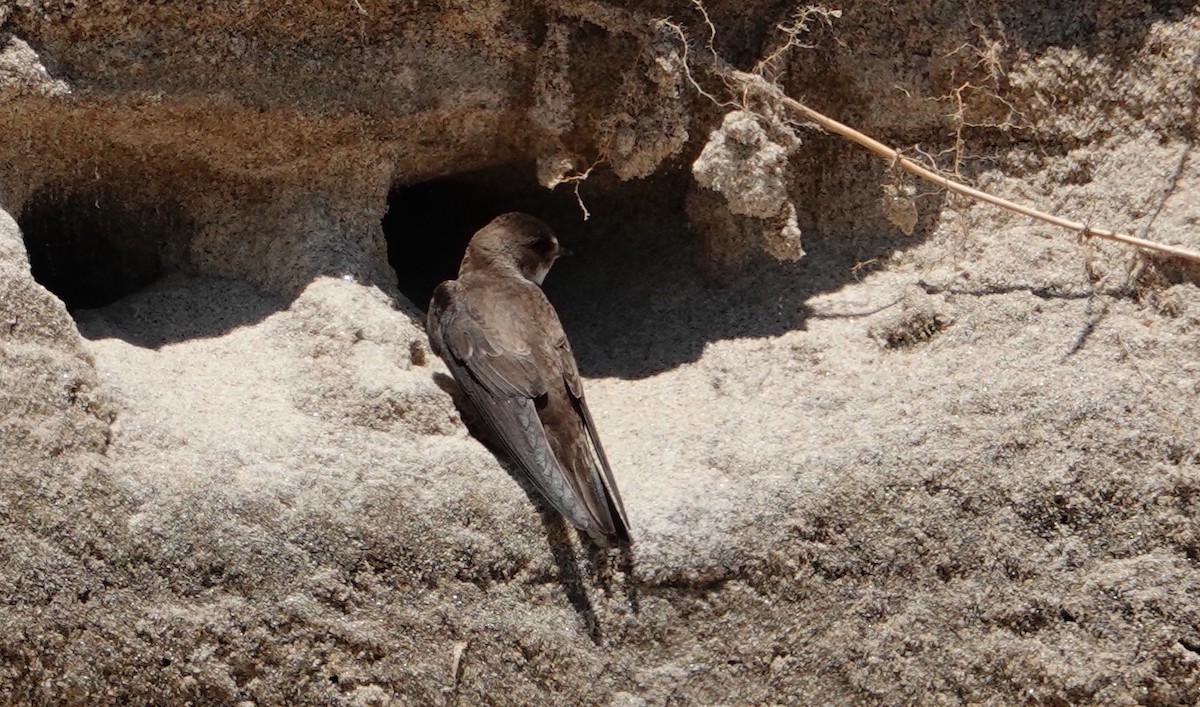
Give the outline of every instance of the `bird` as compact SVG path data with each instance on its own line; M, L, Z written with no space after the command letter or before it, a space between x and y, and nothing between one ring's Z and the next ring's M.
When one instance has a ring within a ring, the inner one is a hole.
M577 362L558 316L540 286L557 258L569 254L546 223L530 214L514 212L498 216L471 237L456 279L440 283L432 293L426 325L431 349L442 359L465 396L475 408L484 427L515 466L554 509L601 548L628 547L633 543L624 506L585 397Z

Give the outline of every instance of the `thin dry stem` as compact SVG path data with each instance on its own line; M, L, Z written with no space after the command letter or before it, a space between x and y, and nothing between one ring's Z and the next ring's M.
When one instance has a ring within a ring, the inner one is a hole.
M709 37L707 41L707 47L711 53L715 56L716 54L714 46L716 31L715 27L711 20L703 3L702 0L692 0L693 6L700 12L709 31Z
M774 64L790 50L794 48L811 48L815 46L801 42L799 38L801 34L807 34L811 29L811 23L814 19L827 26L832 26L834 20L841 17L841 10L815 5L810 5L794 12L790 24L782 23L777 24L775 29L784 34L784 41L766 57L758 62L754 68L754 72L765 76L767 72L775 70ZM693 0L699 6L699 0ZM711 50L712 41L708 43ZM705 13L706 23L708 18Z
M585 170L573 175L561 178L554 186L559 184L570 183L573 189L574 195L581 210L583 215L583 220L586 221L590 218L590 212L587 208L581 195L580 190L581 184L589 178L593 170L605 161L603 154Z
M962 184L923 166L902 155L896 150L850 127L814 110L785 94L777 87L755 74L731 70L730 77L752 90L764 93L810 121L863 147L905 170L957 194L963 195L1073 231L1083 238L1094 237L1126 244L1147 251L1171 256L1194 262L1200 262L1200 253L1185 248L1163 244L1105 229L1096 228L1037 210Z
M680 39L682 46L682 64L685 78L700 95L706 98L719 107L727 105L701 87L692 74L690 69L689 54L689 43L685 32L679 24L669 19L661 19L656 22L657 27L668 29ZM705 21L708 22L707 17L705 13Z

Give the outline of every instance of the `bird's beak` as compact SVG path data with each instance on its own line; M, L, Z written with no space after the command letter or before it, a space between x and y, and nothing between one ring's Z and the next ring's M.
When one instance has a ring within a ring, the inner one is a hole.
M560 245L557 251L556 258L564 257L574 255L574 251L561 246Z

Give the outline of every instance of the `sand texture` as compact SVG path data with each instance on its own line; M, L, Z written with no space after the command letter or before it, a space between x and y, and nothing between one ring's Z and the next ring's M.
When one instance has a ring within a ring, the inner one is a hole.
M790 95L995 193L1087 222L1199 250L1200 6L1185 2L851 2L778 53L801 4L708 0L706 20L690 3L543 2L41 2L0 3L0 705L874 704L1190 705L1200 703L1200 302L1196 270L1069 234L905 180L861 150L729 92L705 56L773 77ZM466 235L496 213L519 208L546 219L574 251L545 281L572 342L637 541L630 561L593 551L536 502L464 425L446 369L428 350L422 312L433 284L453 273Z

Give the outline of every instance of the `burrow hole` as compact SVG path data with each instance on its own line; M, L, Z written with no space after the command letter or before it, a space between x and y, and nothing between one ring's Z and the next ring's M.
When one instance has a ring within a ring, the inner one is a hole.
M189 229L178 205L133 197L111 189L97 188L75 189L52 185L35 192L21 210L18 220L35 280L63 301L69 311L103 307L146 287L163 275L164 271L179 262L183 247L183 236Z
M572 192L567 189L547 190L536 182L534 165L522 162L466 172L413 184L398 184L391 189L388 198L388 209L382 221L389 261L396 273L399 291L422 311L427 308L433 290L442 281L454 278L471 236L496 216L511 211L525 211L541 218L559 232L564 225L582 222L581 212Z

